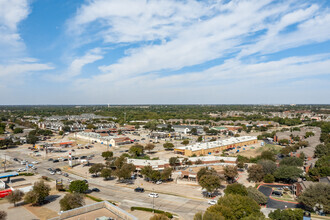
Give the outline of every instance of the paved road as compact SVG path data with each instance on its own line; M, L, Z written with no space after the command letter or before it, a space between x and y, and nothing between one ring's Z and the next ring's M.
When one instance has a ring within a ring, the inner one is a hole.
M152 208L154 203L154 208L178 214L181 219L193 219L194 214L200 211L205 211L209 206L206 200L201 199L201 200L182 197L173 195L163 194L159 193L159 198L155 198L154 200L148 196L149 192L141 193L136 193L133 189L121 186L113 186L101 184L97 179L87 178L90 188L96 187L100 189L99 193L93 191L92 195L104 199L119 202L121 208L128 210L133 206L149 207ZM38 158L41 164L35 165L39 168L37 170L40 175L47 176L53 179L60 178L65 180L68 179L60 175L51 175L47 169L59 167L69 164L66 162L53 163L52 161L42 160L44 158ZM30 162L36 160L36 159L29 156L21 152L7 151L6 153L9 157L14 158L14 157L27 160ZM73 180L80 179L87 179L76 175L69 173L69 178ZM17 162L15 168L24 167Z
M268 197L267 204L267 208L281 209L285 209L285 207L290 208L298 208L301 206L298 204L294 204L294 203L278 201L273 199L268 196L270 196L272 192L272 188L270 187L284 187L281 185L262 185L257 189L261 192L266 196Z

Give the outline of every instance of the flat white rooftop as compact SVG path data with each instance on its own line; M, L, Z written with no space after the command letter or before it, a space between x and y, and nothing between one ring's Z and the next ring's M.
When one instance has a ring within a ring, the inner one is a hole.
M186 150L197 151L203 149L210 149L223 146L231 145L239 143L248 141L257 140L257 137L249 136L243 136L241 137L233 137L226 139L217 141L201 143L197 143L192 145L185 146L174 148L177 149Z

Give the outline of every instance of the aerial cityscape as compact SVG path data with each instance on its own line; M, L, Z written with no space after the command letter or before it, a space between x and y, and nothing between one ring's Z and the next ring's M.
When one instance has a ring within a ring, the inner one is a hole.
M0 0L0 220L234 220L330 220L330 0L292 0L288 1L252 0L84 0L69 1L48 0Z

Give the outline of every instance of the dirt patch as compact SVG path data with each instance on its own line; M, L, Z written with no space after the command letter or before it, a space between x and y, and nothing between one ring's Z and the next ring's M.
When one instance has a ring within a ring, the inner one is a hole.
M59 215L54 211L47 208L41 206L37 206L25 205L24 207L33 214L42 220L44 220L56 217L57 216Z

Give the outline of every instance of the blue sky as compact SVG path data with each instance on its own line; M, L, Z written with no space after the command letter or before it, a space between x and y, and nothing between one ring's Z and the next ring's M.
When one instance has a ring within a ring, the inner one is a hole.
M330 98L330 1L292 0L273 1L269 0L207 0L203 1L145 0L98 0L80 1L36 0L0 0L0 104L174 104L289 104L294 103L329 104Z

